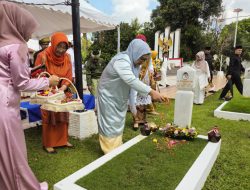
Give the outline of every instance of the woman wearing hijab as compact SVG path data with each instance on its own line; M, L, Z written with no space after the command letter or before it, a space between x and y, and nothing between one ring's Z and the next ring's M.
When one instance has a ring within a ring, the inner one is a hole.
M66 53L68 46L68 41L67 37L64 33L59 32L52 34L51 41L51 46L39 54L35 63L35 67L41 64L45 64L46 71L52 75L58 75L56 76L67 78L72 82L72 68L69 54ZM44 150L50 153L56 153L55 147L65 146L68 147L73 147L68 141L68 112L54 112L41 109L42 115L42 124L43 128L42 133L42 139ZM67 80L63 80L59 86L59 90L65 91L70 84Z
M138 39L134 39L129 45L126 51L119 53L114 57L112 59L106 67L102 74L98 87L97 107L98 113L99 138L100 144L102 149L105 154L111 151L122 144L122 137L124 128L125 120L127 109L127 105L129 94L131 88L135 90L140 94L147 96L148 94L154 99L159 101L163 101L166 99L156 91L151 89L151 88L139 80L140 65L149 60L150 58L150 49L148 45L143 41Z
M205 93L205 88L208 84L208 82L210 78L210 72L208 64L205 60L205 53L202 51L201 51L196 54L196 60L192 66L196 71L196 75L194 93L194 101L193 99L194 104L198 104L199 105L204 103Z
M28 56L28 48L26 43L38 26L36 21L30 13L14 4L3 1L0 1L0 81L0 92L1 96L0 103L1 110L0 119L0 189L7 190L41 190L47 190L49 185L45 182L40 184L36 178L28 165L27 158L27 153L24 134L20 117L20 91L34 91L43 89L47 89L51 85L57 85L59 78L55 76L50 77L50 78L30 79L30 74Z

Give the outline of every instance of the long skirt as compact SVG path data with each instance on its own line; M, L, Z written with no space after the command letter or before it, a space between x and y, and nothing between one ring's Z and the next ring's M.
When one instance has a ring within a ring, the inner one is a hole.
M42 109L41 108L42 118L42 142L44 147L53 147L66 146L68 141L68 113L64 112L52 112Z
M99 134L99 140L101 148L105 155L106 154L110 152L124 143L122 141L122 136L124 135L120 135L116 137L106 137L102 135Z
M2 113L0 116L0 190L40 190L40 185L30 168L27 161L27 153L24 134L23 129L21 123L19 107L15 109L11 108L7 108L3 107L1 109Z

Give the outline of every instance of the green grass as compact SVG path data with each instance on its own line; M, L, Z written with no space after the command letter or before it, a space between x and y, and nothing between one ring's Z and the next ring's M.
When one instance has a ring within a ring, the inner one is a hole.
M217 160L207 180L203 189L206 190L246 190L250 189L250 185L249 181L250 175L250 123L246 121L234 121L215 118L213 115L214 110L223 102L218 100L220 91L217 93L208 97L203 105L194 105L193 110L192 126L196 127L199 133L205 135L212 127L216 125L218 126L222 136L222 141L221 150ZM70 141L76 146L75 149L59 149L57 155L49 155L42 150L41 139L41 133L40 129L25 130L28 149L29 163L38 179L41 181L47 180L51 186L55 183L89 163L102 155L99 145L97 135L83 141L75 140ZM150 121L155 121L158 125L163 126L168 122L173 122L174 105L174 101L171 101L171 105L167 107L164 105L157 105L157 111L164 113L164 118L157 116L150 116ZM124 133L125 142L139 133L138 131L134 132L131 128L132 121L130 113L128 114L127 121ZM156 171L155 176L155 183L161 183L169 178L169 176L164 176L164 173L158 174ZM234 98L235 100L239 97L236 92ZM98 183L98 178L94 180ZM249 108L249 104L245 106Z
M70 141L74 146L74 148L57 148L57 154L47 154L42 148L41 134L42 132L41 126L37 128L32 128L25 130L26 144L27 144L29 164L39 181L47 181L49 184L51 190L53 189L53 184L54 184L71 174L85 166L103 155L99 145L98 135L94 135L87 139L81 141L70 137ZM138 135L138 131L136 132L129 128L125 128L123 141L125 142ZM126 120L126 125L132 126L132 121L131 116Z
M222 110L225 111L235 112L244 113L248 113L249 115L250 111L250 106L246 106L246 105L250 105L250 98L244 97L240 95L239 96L238 90L234 98L225 105Z
M195 139L194 141L179 145L170 150L158 150L152 140L155 136L159 139L159 135L154 135L145 139L131 148L127 150L93 172L85 177L76 182L77 184L89 190L101 190L105 189L114 190L128 190L133 189L140 190L163 189L175 189L193 163L207 143L205 140L199 139ZM163 141L161 146L167 146Z

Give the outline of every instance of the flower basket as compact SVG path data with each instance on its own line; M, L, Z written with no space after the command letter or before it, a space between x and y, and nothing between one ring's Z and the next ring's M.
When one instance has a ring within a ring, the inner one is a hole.
M61 80L68 80L66 81L70 82L71 86L69 89L74 90L75 93L76 91L77 97L76 99L68 96L65 96L65 98L61 100L57 99L52 99L48 100L45 104L43 104L41 108L49 111L58 112L67 112L77 110L83 110L84 108L84 106L74 85L69 79L65 78L61 78Z
M32 94L30 98L30 103L33 104L42 104L46 103L50 100L60 100L64 99L65 95L64 92L60 91L59 91L57 87L53 88L49 88L48 90L44 90L38 91ZM50 74L46 72L42 72L39 76L38 78L45 74L49 76L50 76Z

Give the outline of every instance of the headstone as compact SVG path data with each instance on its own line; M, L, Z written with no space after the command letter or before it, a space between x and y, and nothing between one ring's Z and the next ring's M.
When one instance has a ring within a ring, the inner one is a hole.
M185 67L180 68L177 72L177 90L185 90L192 91L194 89L195 85L194 80L196 71L191 67L188 65L183 66Z
M178 126L179 127L190 127L191 125L192 118L193 100L194 94L192 90L193 90L195 83L194 85L195 72L196 72L192 67L188 66L183 67L177 71L177 91L175 99L174 121L174 124Z
M245 70L244 78L245 78L243 81L243 96L248 97L250 97L250 67L246 69Z

